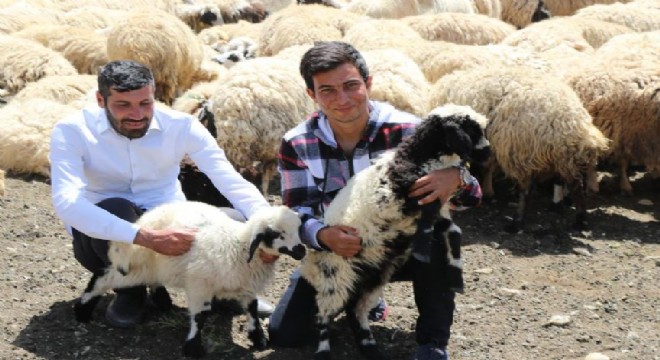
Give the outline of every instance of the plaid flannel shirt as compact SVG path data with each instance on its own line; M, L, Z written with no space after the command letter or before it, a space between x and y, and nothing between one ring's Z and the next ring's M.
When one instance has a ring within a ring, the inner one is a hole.
M370 166L372 161L386 151L394 148L405 138L413 134L416 126L421 120L413 115L397 110L388 104L370 100L370 116L367 127L362 138L357 144L351 158L347 157L336 142L327 118L322 112L315 112L303 122L284 135L278 155L278 167L281 177L281 185L282 203L303 214L303 224L301 230L301 237L304 243L318 250L323 249L319 244L316 236L319 230L325 226L321 219L324 209L354 174ZM467 206L475 206L481 197L481 190L477 181L472 177L470 183L460 191L462 201L454 204L459 206L459 210Z

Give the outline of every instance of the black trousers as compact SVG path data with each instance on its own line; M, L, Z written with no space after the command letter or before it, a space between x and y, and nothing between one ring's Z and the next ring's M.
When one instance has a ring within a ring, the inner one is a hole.
M420 262L411 256L407 263L393 275L391 281L412 281L415 301L419 314L416 324L416 340L418 344L433 343L437 346L444 347L448 345L455 306L455 293L449 289L449 282L446 275L447 262L441 255L446 253L443 241L436 241L433 245L431 260L429 263ZM292 276L288 287L272 315L269 324L269 335L270 343L277 346L294 347L305 345L314 339L315 331L313 331L316 313L315 299L316 293L315 289L296 271Z
M104 270L109 264L108 253L109 241L90 237L74 228L72 231L73 237L73 245L74 255L76 259L81 265L94 274L102 274ZM121 218L130 222L135 222L145 212L131 201L121 198L108 198L96 204L99 207Z

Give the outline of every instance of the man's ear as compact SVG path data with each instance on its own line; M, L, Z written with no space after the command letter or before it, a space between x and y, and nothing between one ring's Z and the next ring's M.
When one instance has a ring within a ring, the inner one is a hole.
M369 75L366 80L365 84L368 91L371 91L372 81L373 77L370 75Z
M100 108L105 108L105 104L106 105L103 97L99 90L96 93L96 97L97 103Z
M309 97L313 100L316 101L315 94L314 90L312 89L306 88L306 92Z

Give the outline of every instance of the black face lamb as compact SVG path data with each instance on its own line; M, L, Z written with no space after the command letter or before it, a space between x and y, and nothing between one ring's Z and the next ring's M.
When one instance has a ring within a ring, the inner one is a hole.
M408 198L409 189L416 179L435 170L458 166L471 159L480 160L488 154L489 143L484 136L486 118L465 106L447 105L436 109L419 125L416 132L396 149L384 154L371 166L355 175L337 195L324 213L324 223L328 225L346 225L356 228L362 239L362 250L353 258L344 258L331 252L311 251L302 262L301 274L315 289L318 312L319 344L314 359L331 359L328 330L329 322L344 309L352 327L362 354L369 359L382 359L369 327L368 313L395 271L399 269L409 258L418 223L424 211L415 201ZM440 210L429 211L429 223L442 225L436 227L441 234L441 248L446 249L446 262L460 271L460 229L451 222L448 203L442 205Z

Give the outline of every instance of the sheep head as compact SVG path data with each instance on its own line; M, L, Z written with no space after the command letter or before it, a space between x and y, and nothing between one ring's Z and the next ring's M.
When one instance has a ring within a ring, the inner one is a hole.
M298 214L294 211L285 206L273 206L259 211L248 219L248 225L251 229L251 240L249 250L248 263L252 260L257 249L260 248L267 253L273 255L288 255L297 260L301 260L305 256L306 250L299 236L299 229L301 224L301 220Z

